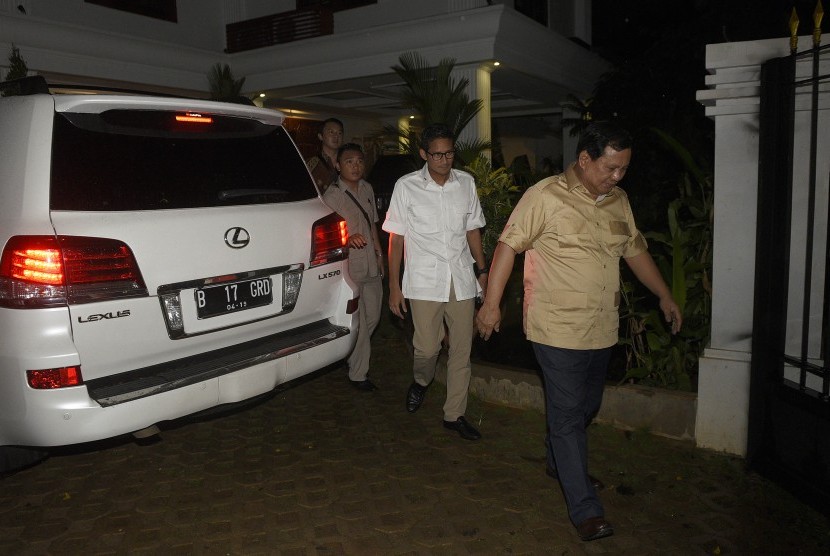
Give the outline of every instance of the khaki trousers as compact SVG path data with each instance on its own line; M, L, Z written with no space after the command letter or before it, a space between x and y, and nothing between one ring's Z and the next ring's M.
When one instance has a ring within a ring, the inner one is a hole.
M358 282L360 295L358 308L359 316L359 328L354 349L347 359L349 369L348 376L351 381L363 381L367 379L371 353L371 346L370 342L371 336L378 324L380 319L383 293L382 278L378 277L369 278L362 282Z
M471 373L470 354L472 345L475 298L457 302L452 284L450 284L450 298L448 302L439 302L419 300L410 300L414 330L413 342L414 352L413 374L415 382L423 386L428 386L434 378L438 358L445 332L443 324L446 323L449 337L449 349L447 367L447 397L443 409L445 421L454 421L465 414Z

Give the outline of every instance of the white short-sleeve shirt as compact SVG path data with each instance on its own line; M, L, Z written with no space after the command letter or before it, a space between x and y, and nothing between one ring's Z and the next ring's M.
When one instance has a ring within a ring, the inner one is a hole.
M432 179L425 164L422 169L403 176L396 182L382 230L404 237L405 268L402 283L402 292L405 298L441 302L449 301L450 283L454 285L456 300L475 298L481 290L473 270L473 260L467 240L467 232L484 226L485 222L473 178L469 173L453 169L443 187Z

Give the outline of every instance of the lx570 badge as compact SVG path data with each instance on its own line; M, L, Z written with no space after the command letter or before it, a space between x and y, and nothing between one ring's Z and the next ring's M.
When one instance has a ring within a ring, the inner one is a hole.
M78 322L81 323L94 322L104 320L126 317L130 316L130 310L123 310L116 312L109 312L101 314L92 314L86 317L78 316Z
M318 280L321 280L337 276L341 274L341 270L335 270L330 272L324 273L318 275Z

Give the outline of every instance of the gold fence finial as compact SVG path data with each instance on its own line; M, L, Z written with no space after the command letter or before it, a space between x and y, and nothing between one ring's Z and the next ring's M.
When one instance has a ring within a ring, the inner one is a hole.
M814 22L813 39L813 43L814 47L819 47L821 40L821 24L824 14L821 0L818 0L813 16Z
M793 7L791 13L789 21L790 35L790 46L791 54L795 54L797 51L798 39L798 35L799 19L795 7Z

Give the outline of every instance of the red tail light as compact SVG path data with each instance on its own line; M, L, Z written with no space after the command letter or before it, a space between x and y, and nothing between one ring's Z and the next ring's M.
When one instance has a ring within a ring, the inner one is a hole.
M29 386L35 389L53 389L79 385L83 383L80 366L65 367L37 370L28 370L26 373Z
M313 267L345 259L348 253L348 231L345 220L335 213L315 222L312 229L312 246L310 267Z
M72 236L14 236L7 242L0 259L0 306L13 307L39 307L88 302L96 300L147 295L147 291L133 254L124 243L113 239Z

